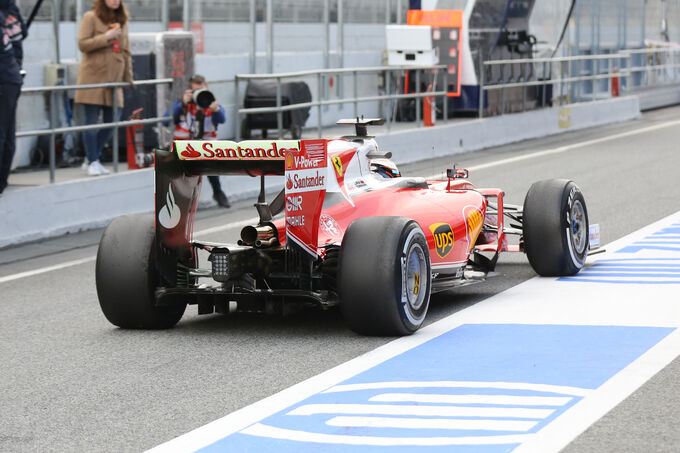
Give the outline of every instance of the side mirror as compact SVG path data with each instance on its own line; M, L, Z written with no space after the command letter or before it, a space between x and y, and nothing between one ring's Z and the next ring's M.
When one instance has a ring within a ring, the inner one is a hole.
M457 168L453 168L451 169L447 169L447 178L450 179L467 179L469 176L469 172L467 169Z

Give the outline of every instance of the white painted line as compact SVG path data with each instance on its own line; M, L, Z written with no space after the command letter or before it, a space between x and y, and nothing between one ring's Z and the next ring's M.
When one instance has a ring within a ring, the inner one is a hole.
M563 406L569 403L573 399L569 397L520 396L508 395L494 395L446 394L421 394L399 393L385 393L369 398L369 401L376 402L408 402L431 403L454 404L473 404L496 405L537 406Z
M330 419L325 423L330 426L345 427L378 428L420 429L463 430L498 431L507 431L526 432L534 428L539 423L535 421L501 420L485 419L455 419L437 418L433 419L411 418L373 417L362 417L340 416Z
M508 435L504 436L456 437L429 437L425 438L353 436L313 433L279 428L258 423L242 431L245 434L255 436L314 443L329 444L386 446L431 446L454 445L487 445L510 444L525 442L533 437L533 434Z
M402 415L448 417L494 417L540 419L545 419L554 413L554 409L535 409L495 407L441 406L397 405L365 404L307 404L290 411L287 415L305 416L323 414L353 414L376 415Z
M399 388L485 388L515 390L526 390L542 392L558 393L577 396L587 396L592 390L584 389L576 387L526 383L522 383L463 381L433 381L429 382L419 381L396 381L392 382L377 382L371 383L336 385L322 393L351 392L365 390Z
M31 277L49 272L68 268L95 261L96 259L96 255L76 260L65 262L58 264L6 276L0 278L0 284L28 277ZM215 227L209 228L195 232L194 234L196 237L211 234L229 229L241 227L252 224L259 221L259 218L252 218L250 219L234 222Z
M16 280L23 278L30 277L53 271L75 266L95 261L96 256L92 256L80 259L66 262L55 265L50 266L37 269L31 271L27 271L2 277L0 277L0 284Z
M650 132L669 127L680 125L680 120L674 120L647 127L594 139L563 146L556 148L544 150L532 153L499 160L487 163L468 167L469 172L477 171L509 164L537 158L563 153L574 149L597 144ZM445 175L445 171L425 178L426 179L437 179Z

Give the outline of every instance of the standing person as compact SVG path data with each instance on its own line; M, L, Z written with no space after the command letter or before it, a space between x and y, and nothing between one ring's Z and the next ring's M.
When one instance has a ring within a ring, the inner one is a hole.
M128 29L129 13L122 0L94 0L92 10L83 15L78 36L78 46L83 54L78 76L78 84L90 84L114 82L132 82L133 78ZM105 123L113 122L114 89L108 88L76 90L75 102L84 105L85 125L98 124L100 113ZM88 165L84 168L91 177L110 173L100 162L101 154L104 147L112 137L113 131L109 128L82 132ZM123 90L117 87L115 99L117 103L119 120L123 105Z
M217 126L226 122L226 115L223 107L215 99L208 108L200 108L193 100L194 91L208 88L205 78L200 75L194 75L190 80L190 89L186 90L181 101L175 101L173 105L173 118L175 125L174 140L188 140L193 139L204 140L217 140ZM213 191L213 199L222 207L229 208L230 204L227 197L221 188L219 176L207 176Z
M22 41L26 36L26 27L18 9L12 0L0 0L0 195L8 185L8 179L15 151L16 135L16 111L22 83L21 68L23 57Z

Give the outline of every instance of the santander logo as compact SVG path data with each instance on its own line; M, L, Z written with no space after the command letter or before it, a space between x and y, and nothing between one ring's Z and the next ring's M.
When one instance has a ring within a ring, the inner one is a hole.
M180 153L184 157L191 158L195 158L200 157L203 155L202 154L194 149L191 145L192 144L188 144L185 149Z
M168 192L166 196L166 205L159 211L158 218L159 223L166 229L173 229L178 225L181 218L181 214L179 206L176 204L172 188L172 184L170 184L168 188Z

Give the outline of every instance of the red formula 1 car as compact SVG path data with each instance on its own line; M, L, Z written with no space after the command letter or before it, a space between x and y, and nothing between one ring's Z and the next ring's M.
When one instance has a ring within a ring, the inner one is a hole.
M367 126L382 124L382 120L341 120L355 127L357 135L331 140L273 141L176 141L172 151L156 151L156 215L123 216L114 220L104 232L99 248L96 267L97 290L101 307L109 322L124 328L169 328L179 321L188 303L198 305L199 314L242 311L286 314L308 305L326 308L338 305L347 324L358 333L374 335L401 335L414 333L425 320L431 293L484 280L494 268L501 251L524 252L538 274L548 276L573 275L583 267L589 248L589 228L586 204L579 188L569 180L548 180L535 183L529 190L523 207L504 204L501 189L480 189L469 183L467 169L448 169L444 181L402 176L366 132ZM244 227L239 241L225 243L194 241L192 233L202 174L237 174L260 176L262 183L257 205L259 224ZM269 204L264 201L264 176L283 175L285 187ZM509 234L520 236L519 245L508 245ZM208 258L199 264L199 256Z

